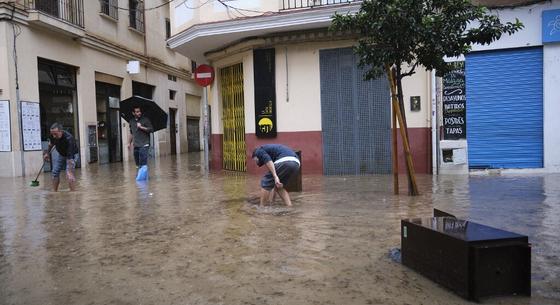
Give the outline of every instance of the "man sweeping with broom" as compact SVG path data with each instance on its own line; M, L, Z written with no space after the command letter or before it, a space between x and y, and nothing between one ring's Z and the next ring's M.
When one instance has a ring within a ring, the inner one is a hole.
M58 123L54 123L50 129L50 133L48 150L44 155L44 160L48 162L51 158L50 153L54 145L59 155L52 163L52 171L53 191L57 193L60 181L59 174L60 176L60 171L66 168L66 174L70 190L74 192L76 180L74 172L77 161L78 161L79 155L75 139L69 132L63 130L62 124Z

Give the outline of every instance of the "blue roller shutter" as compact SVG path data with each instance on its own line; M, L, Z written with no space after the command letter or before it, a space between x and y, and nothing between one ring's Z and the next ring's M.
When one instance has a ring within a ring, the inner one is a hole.
M469 168L543 168L543 64L542 47L499 51L477 52L466 55L467 129L469 164Z

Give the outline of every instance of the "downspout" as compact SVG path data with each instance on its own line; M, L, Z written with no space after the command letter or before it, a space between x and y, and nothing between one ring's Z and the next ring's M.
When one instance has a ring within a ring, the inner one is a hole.
M285 52L286 70L286 102L289 103L289 74L288 57L288 47L285 47Z
M9 21L12 27L13 33L13 55L15 71L16 98L16 105L18 113L17 118L18 125L19 130L20 152L21 170L22 176L26 176L26 172L25 157L23 137L23 131L21 101L19 81L18 59L17 50L17 37L22 33L15 30L18 29L19 31L19 25L15 24L14 17L16 7L14 2L11 17Z
M438 158L439 154L438 123L438 112L437 97L436 74L435 70L431 70L431 126L432 136L431 134L432 142L432 175L438 175L439 171L439 167Z

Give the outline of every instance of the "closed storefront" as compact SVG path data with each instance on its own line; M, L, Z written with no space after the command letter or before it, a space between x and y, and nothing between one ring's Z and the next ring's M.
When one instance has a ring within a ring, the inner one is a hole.
M467 124L469 131L467 135L469 168L543 168L543 53L541 47L494 51L475 52L467 55L466 60Z
M364 81L364 70L358 67L358 59L350 48L323 50L320 53L321 109L323 144L323 159L324 173L330 175L386 174L391 172L392 167L391 148L391 117L389 85L384 77L370 81Z

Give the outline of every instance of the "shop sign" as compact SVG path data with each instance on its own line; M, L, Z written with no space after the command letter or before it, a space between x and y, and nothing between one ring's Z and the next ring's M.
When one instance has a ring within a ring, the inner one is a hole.
M276 103L275 80L275 49L259 49L254 51L254 71L255 93L255 108L256 130L256 136L260 138L271 138L276 137L277 133L276 118Z
M542 39L543 43L560 42L560 9L555 10L549 10L543 11L542 16Z
M443 76L443 100L442 104L443 108L443 138L449 140L466 139L466 97L465 78L464 61L451 63L454 65L454 69Z

